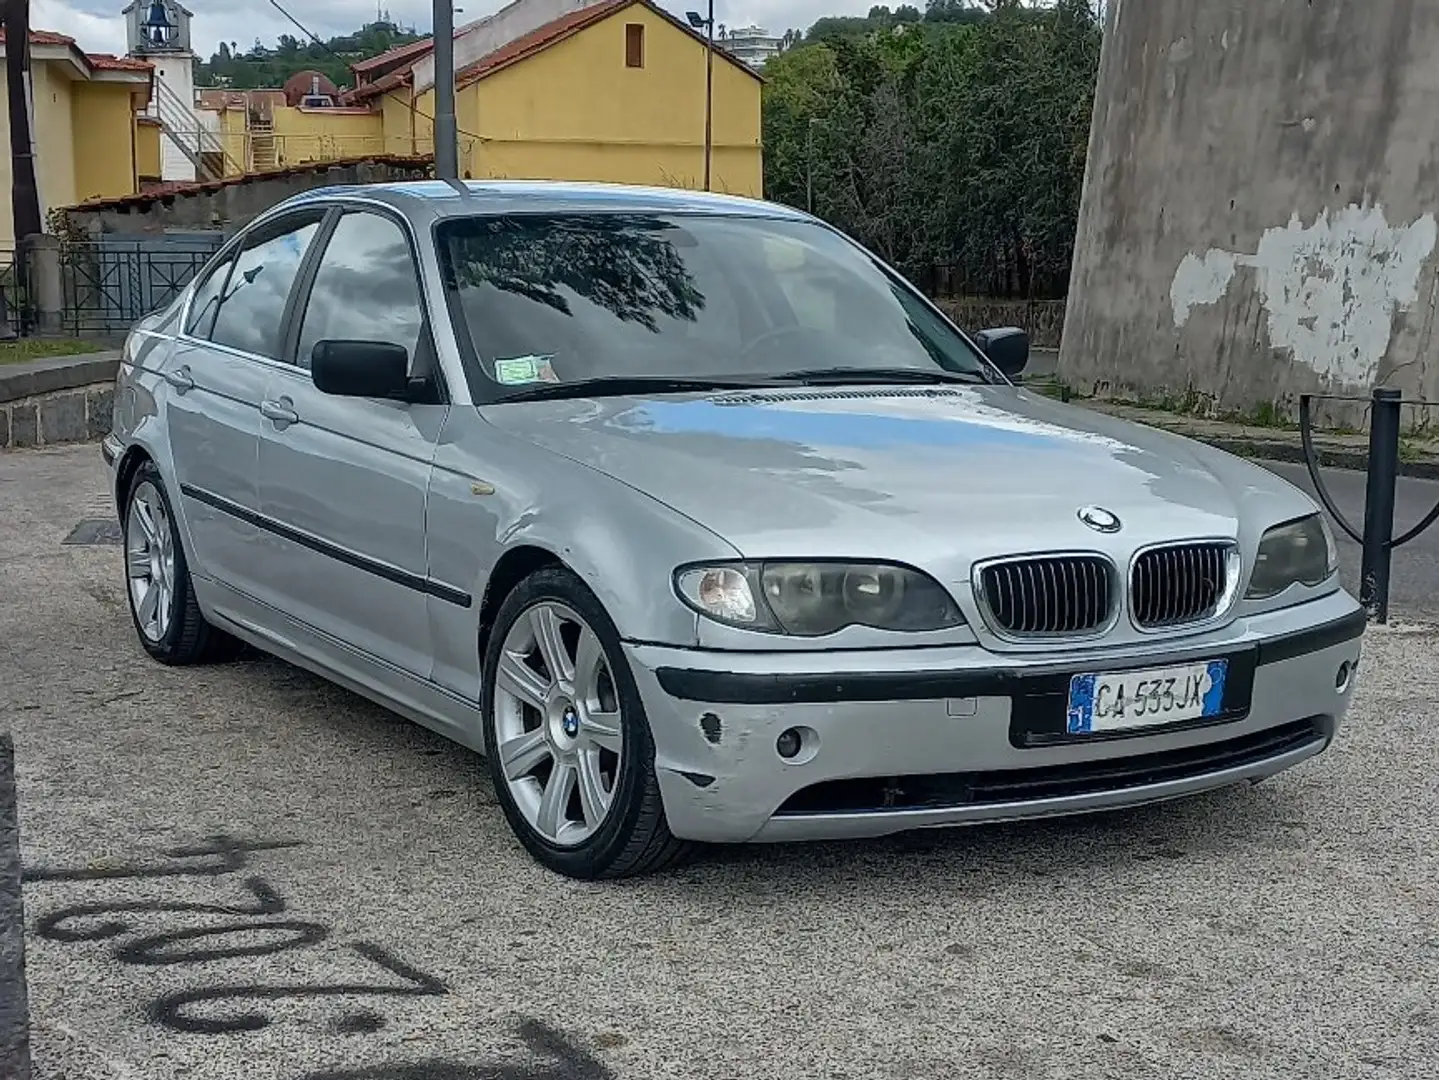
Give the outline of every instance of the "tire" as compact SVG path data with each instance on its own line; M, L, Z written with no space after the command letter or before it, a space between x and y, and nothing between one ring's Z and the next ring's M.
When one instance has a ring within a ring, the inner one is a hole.
M613 623L593 593L574 573L558 567L540 569L520 582L500 606L484 657L483 716L486 757L500 806L518 839L536 861L562 875L583 880L611 879L649 874L677 864L691 853L694 846L671 836L655 774L653 740L640 696ZM555 680L547 658L562 647L569 671Z
M230 660L239 654L242 643L207 623L197 603L171 503L156 465L149 460L139 466L124 496L121 521L126 593L135 629L143 648L156 660L167 665L182 666Z

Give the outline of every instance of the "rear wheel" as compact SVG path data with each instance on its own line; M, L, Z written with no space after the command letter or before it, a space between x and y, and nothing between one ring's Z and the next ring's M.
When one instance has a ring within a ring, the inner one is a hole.
M653 743L644 709L613 624L593 593L569 570L547 567L524 579L501 605L485 656L484 711L486 755L499 802L514 832L536 861L562 874L581 879L616 878L653 872L680 860L691 848L669 833L655 776Z
M122 526L127 592L132 618L142 646L154 658L168 665L186 665L231 659L239 652L239 641L208 624L198 608L173 512L156 465L146 460L137 470L125 499Z

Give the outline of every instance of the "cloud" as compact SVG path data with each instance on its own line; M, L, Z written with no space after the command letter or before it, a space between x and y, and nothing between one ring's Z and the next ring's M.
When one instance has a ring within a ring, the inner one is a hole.
M221 41L237 43L242 50L251 47L257 38L268 46L285 33L299 35L299 31L267 0L232 0L227 6L191 0L185 5L194 12L192 34L196 51L207 58ZM71 35L86 51L124 53L126 49L124 21L120 14L121 0L31 0L31 26ZM733 2L716 2L716 21L734 27L757 23L777 35L789 28L804 29L824 15L866 14L873 0L739 0ZM322 39L354 31L377 16L375 0L279 0L286 9ZM379 0L395 21L427 31L431 24L432 5L424 0ZM457 25L485 16L503 6L504 0L458 0ZM679 14L705 0L669 0L663 5Z

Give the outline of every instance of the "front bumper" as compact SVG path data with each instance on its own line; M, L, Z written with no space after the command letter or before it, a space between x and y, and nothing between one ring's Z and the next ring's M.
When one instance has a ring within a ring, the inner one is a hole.
M1211 633L1138 650L1093 649L1045 656L999 655L976 646L825 653L717 653L629 643L626 648L655 739L657 771L669 826L681 838L712 842L783 841L876 836L917 828L1067 814L1159 801L1275 774L1327 748L1349 705L1365 615L1353 598L1341 591L1311 603L1243 619ZM1227 656L1232 674L1224 718L1109 736L1067 736L1061 731L1065 689L1073 673L1166 665ZM806 729L802 752L787 761L776 750L777 737L789 728ZM1338 686L1335 677L1346 662L1352 674Z

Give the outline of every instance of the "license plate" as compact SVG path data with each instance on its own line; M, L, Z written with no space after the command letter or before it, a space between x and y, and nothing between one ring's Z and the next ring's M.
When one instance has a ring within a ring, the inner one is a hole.
M1227 660L1206 662L1138 671L1074 675L1070 680L1067 725L1070 734L1117 731L1216 716L1222 712Z

